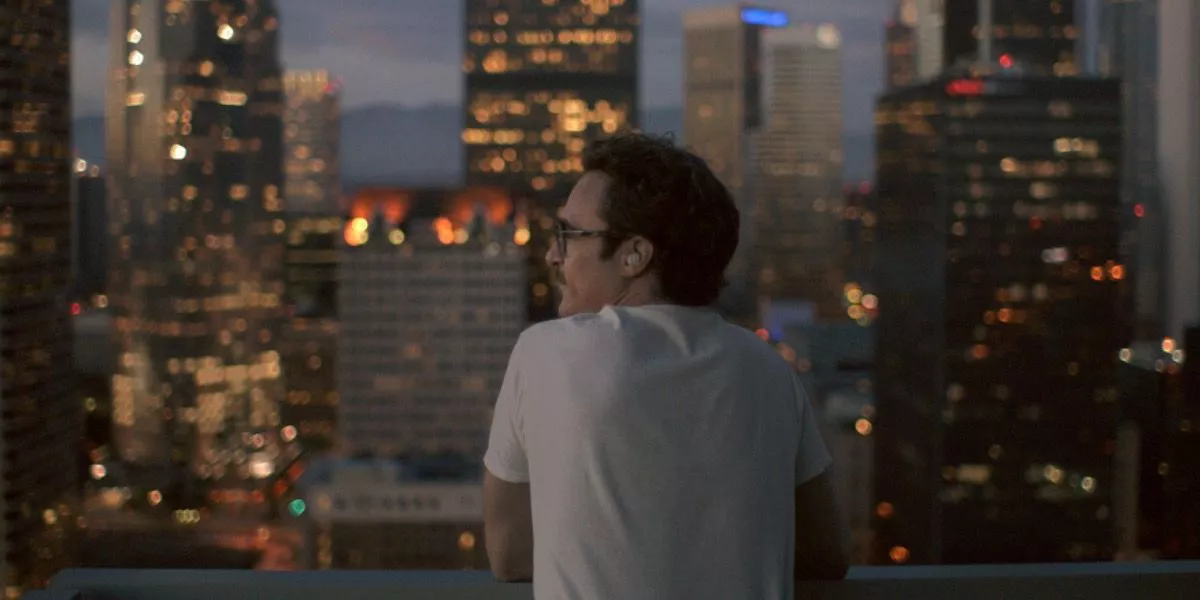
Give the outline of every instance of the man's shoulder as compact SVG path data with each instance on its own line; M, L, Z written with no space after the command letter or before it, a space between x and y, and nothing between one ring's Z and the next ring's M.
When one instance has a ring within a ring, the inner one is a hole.
M518 347L525 351L535 351L555 347L561 348L583 343L595 342L599 338L610 334L615 328L612 322L601 313L587 313L540 322L532 325L523 331L518 341Z

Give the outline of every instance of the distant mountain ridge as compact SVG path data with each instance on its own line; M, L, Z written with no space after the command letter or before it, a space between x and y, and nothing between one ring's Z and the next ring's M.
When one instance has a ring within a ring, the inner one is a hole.
M420 107L377 105L346 110L343 114L342 133L342 166L344 187L348 189L369 184L454 186L462 181L463 154L460 139L463 114L458 105L431 105ZM83 116L74 120L73 145L80 157L98 164L105 164L104 121L103 116ZM846 173L848 181L869 178L873 169L872 139L869 134L846 136ZM646 109L641 116L641 129L654 133L673 133L677 141L682 139L683 111L679 106Z

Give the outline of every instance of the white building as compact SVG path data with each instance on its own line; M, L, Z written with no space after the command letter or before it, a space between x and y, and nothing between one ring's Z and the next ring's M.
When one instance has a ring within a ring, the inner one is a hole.
M945 18L945 0L900 0L900 19L914 28L916 45L917 81L924 81L934 78L941 74L945 66L943 33Z
M407 465L391 460L339 461L316 462L301 480L302 495L289 503L289 511L309 525L312 567L323 569L421 569L487 568L482 541L483 507L482 487L478 480L425 481Z
M359 193L344 231L345 242L339 262L339 308L341 328L338 350L339 426L342 448L347 454L370 454L378 456L456 454L478 460L485 450L492 409L504 375L511 350L525 323L525 288L527 228L511 224L512 202L507 195L487 187L453 191L371 190Z
M1182 340L1186 326L1200 324L1200 183L1196 180L1200 169L1200 71L1195 66L1200 63L1200 5L1193 0L1161 0L1159 7L1159 85L1158 90L1159 172L1163 205L1167 212L1166 285L1167 297L1166 335Z

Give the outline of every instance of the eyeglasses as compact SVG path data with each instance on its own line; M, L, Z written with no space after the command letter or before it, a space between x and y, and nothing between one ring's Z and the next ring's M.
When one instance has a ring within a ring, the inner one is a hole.
M559 255L565 257L566 253L567 240L571 238L598 237L611 235L611 232L606 230L589 230L573 228L564 223L558 222L556 226L555 236Z

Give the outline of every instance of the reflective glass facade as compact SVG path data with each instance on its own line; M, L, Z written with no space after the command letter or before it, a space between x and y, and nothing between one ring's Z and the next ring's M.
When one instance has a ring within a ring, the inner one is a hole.
M876 468L889 476L877 479L877 561L887 563L1043 562L1111 559L1113 542L1111 474L1118 395L1116 377L1119 350L1130 338L1129 308L1124 299L1127 272L1119 254L1119 166L1122 158L1119 91L1116 81L1072 78L939 80L883 96L877 108L879 214L875 279L879 298L876 374L878 410Z
M529 247L529 318L535 321L557 316L549 273L543 259L552 231L554 210L563 203L582 170L582 154L588 141L637 126L639 38L640 20L637 0L467 0L466 7L464 70L466 77L466 109L462 139L465 146L467 185L494 185L513 190L518 196L538 199L530 209L534 235Z
M110 22L111 65L107 132L113 250L110 299L119 356L113 383L114 442L120 457L137 465L177 465L212 485L238 487L265 480L296 451L277 408L285 393L279 346L284 319L284 268L283 135L284 91L278 56L279 19L271 0L149 1L114 1Z
M82 413L75 398L72 377L72 334L68 296L72 265L71 212L72 165L70 147L69 2L7 2L0 11L0 132L0 405L3 434L0 438L0 479L2 518L0 525L0 579L6 597L16 597L29 586L40 586L66 564L65 525L75 518L76 456L82 431Z

